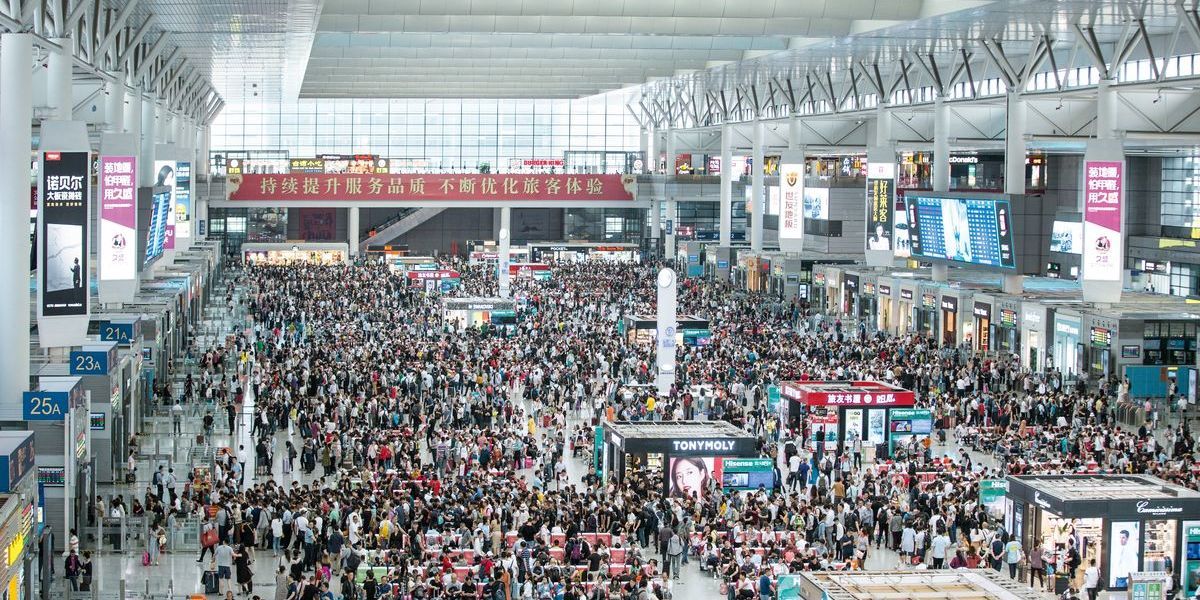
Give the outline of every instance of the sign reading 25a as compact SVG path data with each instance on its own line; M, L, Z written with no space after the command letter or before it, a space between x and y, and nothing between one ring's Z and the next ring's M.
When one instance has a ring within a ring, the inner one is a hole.
M24 421L64 421L70 408L69 397L69 392L63 391L29 391L23 393L22 411Z

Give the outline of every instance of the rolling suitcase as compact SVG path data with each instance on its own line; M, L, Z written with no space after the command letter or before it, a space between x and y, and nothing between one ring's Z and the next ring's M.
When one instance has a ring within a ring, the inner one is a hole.
M219 590L218 575L217 571L211 570L206 570L202 576L202 582L205 594L218 594Z

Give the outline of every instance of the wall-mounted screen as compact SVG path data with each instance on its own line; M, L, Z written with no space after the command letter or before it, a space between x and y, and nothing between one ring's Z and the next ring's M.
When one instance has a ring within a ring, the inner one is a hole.
M806 187L803 192L804 215L805 219L820 220L827 220L829 217L829 188L814 188Z
M923 194L912 194L906 197L911 254L916 257L947 260L974 265L1012 269L1017 268L1012 245L1011 210L1009 201L1004 199L953 198Z
M1082 248L1082 232L1083 228L1082 223L1078 222L1060 221L1056 220L1053 224L1052 232L1050 242L1050 251L1057 252L1075 254L1081 254Z

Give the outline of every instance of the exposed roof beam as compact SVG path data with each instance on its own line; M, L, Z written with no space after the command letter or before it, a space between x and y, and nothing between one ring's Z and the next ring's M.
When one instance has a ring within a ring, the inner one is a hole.
M125 43L124 47L119 53L116 60L113 64L114 68L119 69L123 68L132 50L137 48L148 31L153 21L153 17L148 17L129 40ZM165 37L165 33L160 37L160 41Z
M109 24L106 34L98 46L94 55L97 59L104 57L115 41L118 33L120 32L138 4L138 0L127 0L126 4L121 7L112 23ZM99 60L94 61L99 63Z

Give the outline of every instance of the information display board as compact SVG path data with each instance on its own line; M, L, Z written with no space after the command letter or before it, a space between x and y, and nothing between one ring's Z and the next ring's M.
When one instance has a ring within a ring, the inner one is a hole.
M948 260L973 265L1015 269L1016 263L1012 245L1011 208L1008 200L946 197L926 194L912 194L906 197L908 209L911 254L917 257Z

